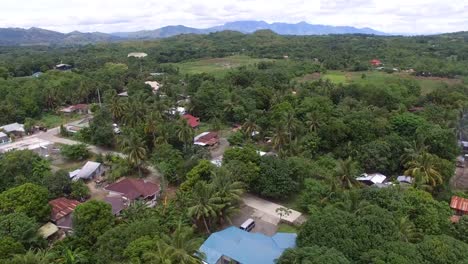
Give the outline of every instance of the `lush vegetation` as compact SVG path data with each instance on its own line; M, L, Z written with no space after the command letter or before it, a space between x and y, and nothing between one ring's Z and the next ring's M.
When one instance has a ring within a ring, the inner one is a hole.
M66 171L52 172L50 162L29 151L13 151L0 155L0 227L15 225L11 230L0 229L0 262L15 263L75 263L199 263L203 255L197 251L205 236L226 226L238 210L244 191L287 204L309 217L301 227L280 226L282 231L298 231L297 248L286 251L277 263L463 263L467 258L467 218L463 217L458 224L451 224L448 202L454 191L450 184L454 173L456 156L461 152L457 143L457 135L465 133L462 119L468 102L466 39L463 34L412 38L351 35L345 36L282 37L265 30L249 35L224 32L201 36L186 35L159 41L93 45L76 47L0 47L0 124L18 121L31 123L50 118L59 107L74 103L92 103L93 119L88 127L75 134L73 139L122 153L118 155L95 156L108 167L107 179L110 183L124 176L144 177L158 173L164 194L153 209L140 202L133 203L118 217L113 216L108 204L93 199L77 206L74 215L75 233L49 247L37 234L38 227L48 221L50 199L63 196L84 201L91 195L82 181L71 182ZM223 154L222 166L218 167L209 162L215 152L192 144L194 135L208 130L217 132L232 145ZM414 180L412 185L396 184L387 188L366 187L355 179L363 172L386 174L392 182L398 175L408 175ZM62 146L62 155L70 160L85 160L90 155L85 145ZM174 107L183 107L203 122L195 131L174 111ZM415 70L404 73L376 72L367 62L375 57L381 59L386 67ZM51 70L58 61L73 64L74 70L65 72ZM138 50L149 54L143 59L128 58L127 53ZM155 94L144 81L158 81L163 85ZM27 77L36 71L44 71L40 78ZM128 97L117 96L124 91L128 91ZM114 124L118 124L121 132L116 134Z

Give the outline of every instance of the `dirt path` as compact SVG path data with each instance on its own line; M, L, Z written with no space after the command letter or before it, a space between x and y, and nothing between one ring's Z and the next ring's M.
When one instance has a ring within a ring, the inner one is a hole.
M226 138L221 138L220 137L219 142L218 146L215 149L211 150L211 157L213 158L217 158L223 155L225 151L229 146L229 143Z

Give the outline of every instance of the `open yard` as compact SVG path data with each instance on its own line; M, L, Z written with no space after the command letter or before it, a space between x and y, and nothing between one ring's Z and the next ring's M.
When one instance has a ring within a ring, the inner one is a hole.
M222 76L230 69L242 66L251 65L257 63L261 61L266 61L270 59L260 59L252 58L248 56L243 56L237 55L221 58L209 58L186 62L178 63L173 65L177 66L182 74L191 74L208 73L213 74L218 77Z
M313 81L322 78L327 79L336 84L344 84L357 83L364 84L387 85L393 83L397 83L403 79L415 80L421 86L423 94L426 94L440 87L444 87L446 85L451 85L461 83L461 80L457 79L453 79L432 77L419 77L411 75L407 73L395 73L391 74L379 71L356 72L334 71L328 71L327 73L323 74L314 73L303 76L297 79L298 81L303 82Z

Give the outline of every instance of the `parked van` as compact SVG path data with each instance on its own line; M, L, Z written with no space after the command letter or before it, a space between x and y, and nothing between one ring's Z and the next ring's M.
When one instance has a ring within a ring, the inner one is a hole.
M240 229L244 230L248 232L250 232L255 226L255 221L252 219L250 218L246 220L240 227Z

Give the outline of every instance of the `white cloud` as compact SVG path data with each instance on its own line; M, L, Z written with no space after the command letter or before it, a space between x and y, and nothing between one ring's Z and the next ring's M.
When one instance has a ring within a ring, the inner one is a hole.
M238 20L264 20L268 22L297 22L304 21L315 24L338 25L344 25L360 27L368 27L387 32L410 33L431 33L467 30L468 0L395 0L391 1L385 0L199 0L195 2L191 0L131 0L66 0L16 0L3 3L0 12L0 27L40 27L65 32L69 32L74 30L110 32L152 29L168 25L184 25L196 27L208 27Z

